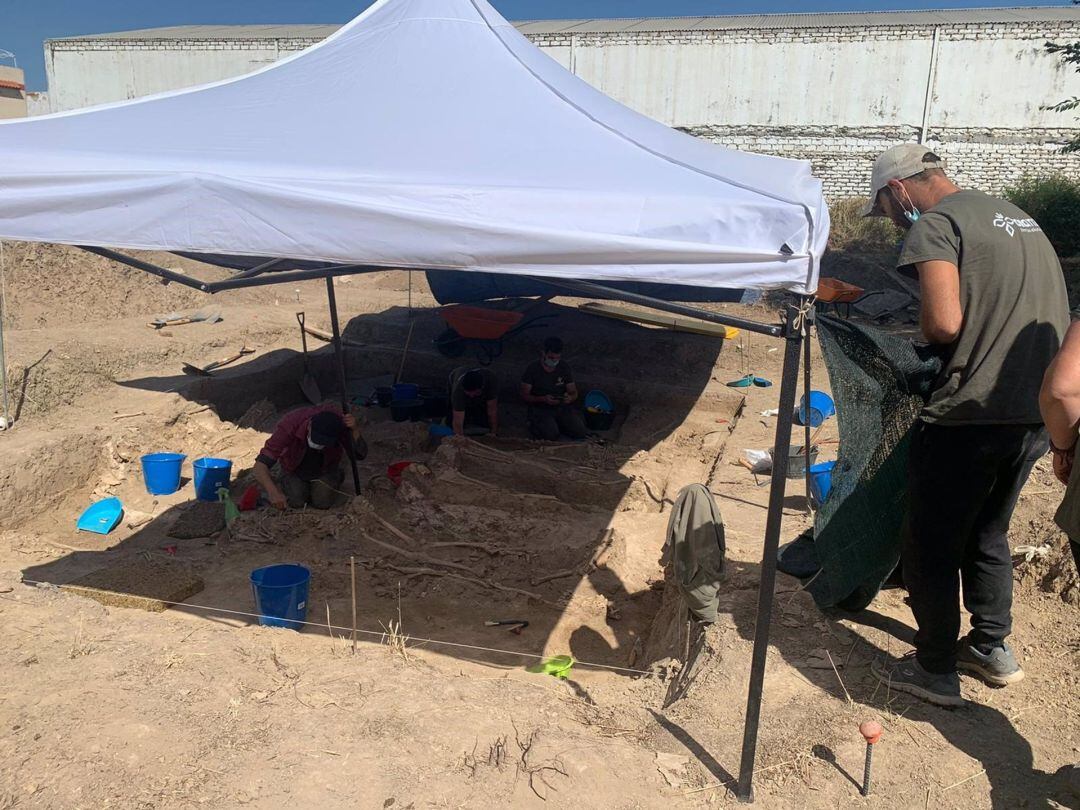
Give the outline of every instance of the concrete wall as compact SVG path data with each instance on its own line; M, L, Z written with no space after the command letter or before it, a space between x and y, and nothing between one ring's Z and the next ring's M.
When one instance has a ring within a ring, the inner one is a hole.
M27 109L27 114L31 117L49 114L51 110L48 93L44 92L31 92L26 93Z
M1074 116L1043 111L1040 107L1080 93L1080 75L1043 50L1046 40L1080 41L1080 22L1008 24L956 24L920 27L897 26L547 34L529 37L553 58L607 94L660 121L706 139L740 149L810 160L832 198L865 194L873 158L890 144L921 139L947 159L962 184L995 192L1024 174L1062 172L1080 176L1080 156L1061 156L1059 146L1076 132ZM241 74L315 43L312 39L267 40L63 40L47 43L47 64L52 109L61 110L134 97Z
M27 110L24 75L22 70L14 67L0 66L0 119L22 118L27 116Z

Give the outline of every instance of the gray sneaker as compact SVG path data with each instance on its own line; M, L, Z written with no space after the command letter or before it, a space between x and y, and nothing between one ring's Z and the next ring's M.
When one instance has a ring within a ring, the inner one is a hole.
M1001 687L1016 683L1024 679L1024 674L1009 646L1003 642L1000 646L994 646L988 653L984 653L971 644L968 638L964 637L958 642L957 653L957 669L975 673L992 685Z
M894 663L875 662L872 667L872 671L879 681L891 689L916 696L936 705L947 707L957 707L965 705L960 690L960 682L957 673L936 674L928 672L919 664L914 653L910 653Z

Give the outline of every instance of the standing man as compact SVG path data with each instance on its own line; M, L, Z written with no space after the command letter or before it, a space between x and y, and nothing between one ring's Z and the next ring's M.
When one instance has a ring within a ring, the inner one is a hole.
M340 463L350 444L350 432L355 443L358 460L366 457L367 449L356 418L351 414L343 415L338 405L296 409L282 417L257 457L253 470L254 477L266 493L271 504L280 511L288 507L298 509L308 505L318 509L328 509L338 501L344 475ZM281 466L280 486L270 474L275 465Z
M450 376L450 394L452 418L452 427L455 435L463 436L467 433L488 433L493 436L497 434L498 426L498 384L496 375L492 370L485 368L471 368L461 367L453 370Z
M1006 640L1011 631L1012 565L1007 533L1014 506L1034 464L1048 449L1039 408L1039 391L1043 373L1058 350L1068 324L1067 295L1060 264L1051 244L1031 217L1011 203L974 191L962 190L947 178L943 161L923 146L907 144L889 149L875 163L867 215L886 216L907 232L898 264L901 273L917 275L921 292L920 326L924 338L942 349L944 368L913 432L908 471L908 522L901 554L904 576L917 626L914 654L876 673L890 687L944 706L963 705L957 668L972 672L1000 687L1021 680L1024 675ZM960 583L972 630L960 641Z
M1058 525L1068 536L1078 571L1080 571L1080 466L1075 464L1080 422L1080 319L1071 325L1067 333L1061 350L1046 372L1040 397L1041 410L1049 435L1054 473L1059 480L1067 485L1065 496L1055 518Z
M520 389L521 397L528 405L528 420L530 432L533 438L557 442L560 433L574 440L581 440L585 438L587 431L581 411L571 405L578 399L578 391L569 365L562 360L563 342L559 337L552 336L546 339L539 359L526 367L522 377Z

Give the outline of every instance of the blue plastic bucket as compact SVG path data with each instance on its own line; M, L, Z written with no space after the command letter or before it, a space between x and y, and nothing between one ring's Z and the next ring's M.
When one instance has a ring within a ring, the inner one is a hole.
M420 390L419 385L410 383L397 383L392 386L392 401L411 400L415 400L420 398L419 392Z
M144 481L148 493L152 495L169 495L174 493L180 488L181 468L186 456L183 454L169 453L144 454L141 458Z
M193 480L197 500L214 502L218 500L217 491L219 487L228 487L230 479L232 463L227 460L215 458L199 458L193 464L194 475Z
M800 401L797 421L801 425L809 425L816 428L836 413L835 404L829 395L819 391L809 391L809 414L807 407L807 397L803 396Z
M256 610L259 614L259 624L264 626L279 627L296 630L300 628L306 617L306 607L311 572L303 566L292 564L278 564L257 569L251 572L250 577Z
M810 492L812 500L818 505L823 504L828 496L832 487L831 476L836 463L835 460L814 465L810 467Z

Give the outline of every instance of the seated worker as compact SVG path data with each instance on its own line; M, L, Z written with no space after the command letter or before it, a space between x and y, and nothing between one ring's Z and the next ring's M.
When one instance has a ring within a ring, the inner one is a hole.
M328 509L338 500L344 476L340 462L349 445L349 430L356 445L357 459L363 459L368 451L353 414L342 415L340 407L330 405L297 409L283 416L256 459L252 474L265 491L270 502L276 508L282 510L287 506L298 510L308 504L318 509ZM281 464L280 487L270 474L275 464Z
M550 337L545 340L540 359L531 363L523 373L520 389L521 397L528 405L528 420L530 432L534 438L552 441L558 440L560 433L574 440L583 440L587 432L582 413L571 405L578 399L578 391L569 365L562 361L563 341L557 337Z
M461 367L453 370L450 376L450 398L452 418L452 427L455 435L461 436L488 433L496 436L498 425L498 388L496 375L490 369Z

